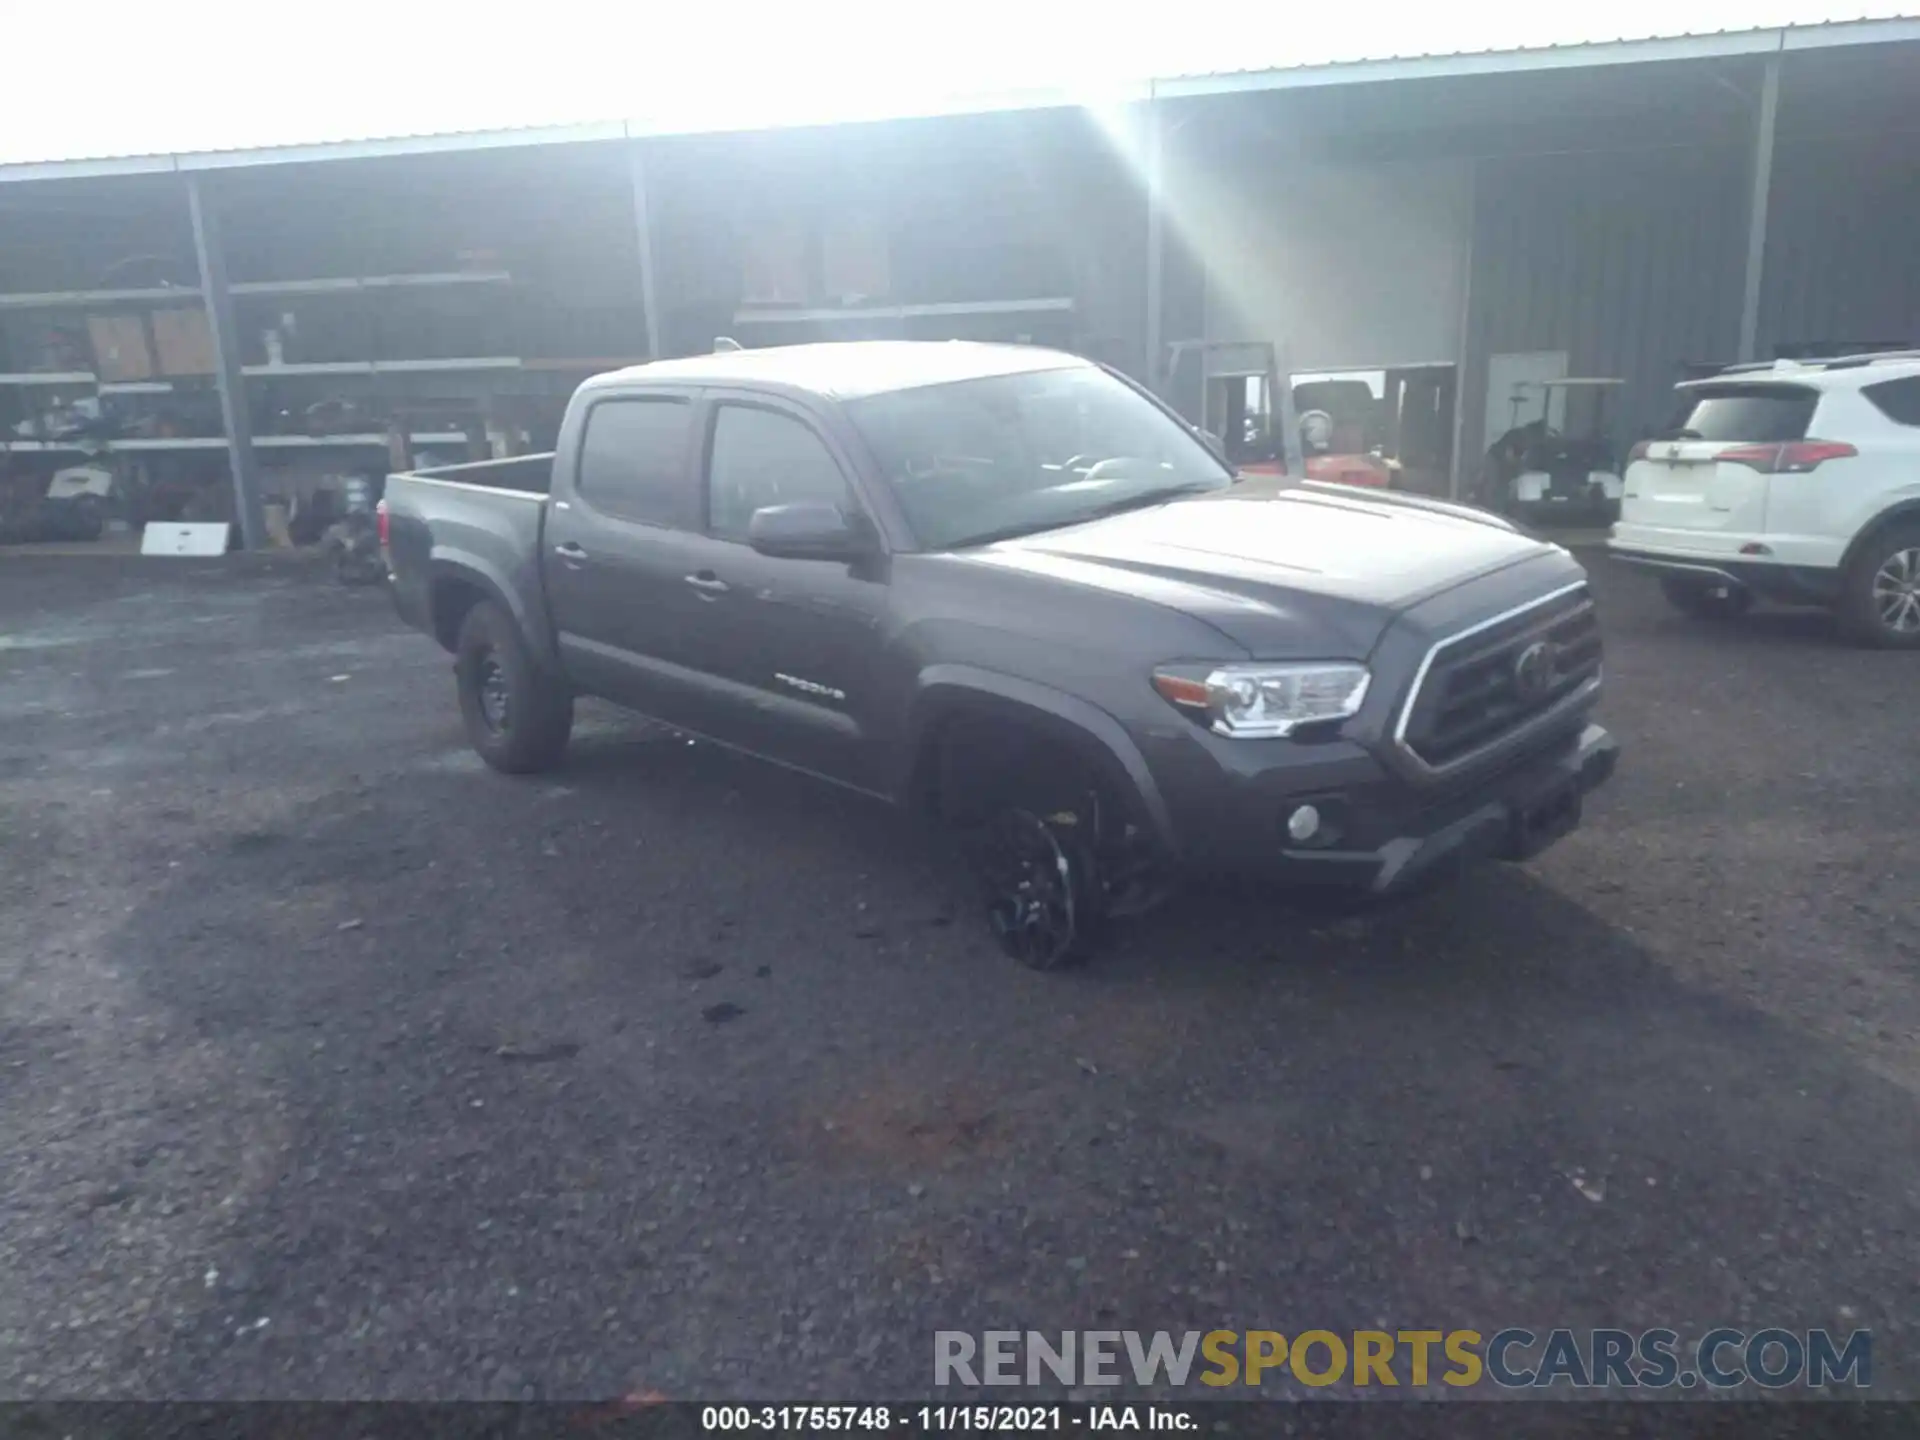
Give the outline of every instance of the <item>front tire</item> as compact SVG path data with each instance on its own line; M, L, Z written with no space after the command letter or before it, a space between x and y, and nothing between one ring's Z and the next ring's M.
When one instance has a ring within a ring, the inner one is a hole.
M1102 901L1093 850L1074 815L1043 816L1027 809L1009 808L1000 812L974 840L978 848L974 868L982 890L989 926L1003 952L1028 968L1044 972L1070 968L1090 958L1102 920Z
M1118 813L1104 800L1099 786L1066 748L1018 723L966 718L946 727L931 758L925 794L934 815L949 828L968 871L990 933L1005 954L1031 969L1054 972L1085 962L1107 936L1115 898L1126 901L1139 889L1124 851L1114 844Z
M462 716L470 743L488 765L505 773L533 773L553 768L564 754L573 721L573 696L566 687L537 667L515 623L497 603L484 600L469 611L461 626L456 647L455 676Z
M1920 527L1906 526L1895 528L1863 546L1843 575L1837 616L1844 632L1856 643L1877 648L1920 649Z
M1661 577L1661 588L1666 598L1674 608L1694 618L1719 620L1736 618L1746 613L1753 604L1752 593L1742 586L1717 583L1709 579L1669 575Z

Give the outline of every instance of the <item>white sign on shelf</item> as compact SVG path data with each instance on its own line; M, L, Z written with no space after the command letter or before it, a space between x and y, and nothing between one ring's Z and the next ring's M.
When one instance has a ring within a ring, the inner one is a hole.
M154 522L144 527L140 554L145 555L184 556L221 556L227 553L231 527L229 523L200 523Z

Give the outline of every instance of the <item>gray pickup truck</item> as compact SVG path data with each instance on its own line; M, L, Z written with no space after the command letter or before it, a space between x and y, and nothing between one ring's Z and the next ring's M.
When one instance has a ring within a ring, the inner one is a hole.
M1049 969L1084 955L1109 918L1146 904L1184 871L1252 870L1282 883L1397 893L1467 857L1527 858L1578 824L1583 796L1612 773L1617 747L1589 717L1601 689L1601 639L1583 571L1567 552L1469 508L1346 487L1240 481L1203 438L1147 392L1103 366L1041 349L950 343L870 342L720 353L647 365L590 379L572 398L554 454L392 476L380 520L399 612L450 651L466 729L481 757L503 772L540 771L562 759L577 694L600 696L682 731L938 816L966 841L1000 943L1023 963Z

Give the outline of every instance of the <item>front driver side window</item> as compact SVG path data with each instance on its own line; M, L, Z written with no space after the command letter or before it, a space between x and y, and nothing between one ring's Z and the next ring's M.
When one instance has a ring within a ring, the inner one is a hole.
M711 448L708 496L710 529L717 537L745 541L752 513L761 507L808 501L830 503L850 511L855 507L841 468L818 435L802 421L775 411L745 405L723 404L716 410Z

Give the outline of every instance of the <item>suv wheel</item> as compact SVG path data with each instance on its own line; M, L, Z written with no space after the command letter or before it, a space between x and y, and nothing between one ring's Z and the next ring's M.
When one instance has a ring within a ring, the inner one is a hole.
M1920 528L1899 527L1865 544L1843 576L1838 615L1843 628L1857 643L1884 648L1920 648Z
M456 647L455 675L462 716L472 748L493 768L508 773L531 773L552 768L560 760L569 739L573 716L572 693L537 667L512 619L493 601L476 604L462 622Z
M1743 587L1715 581L1709 578L1677 575L1664 575L1660 582L1663 593L1671 605L1683 613L1697 618L1710 619L1736 618L1751 609L1753 598L1751 592Z

